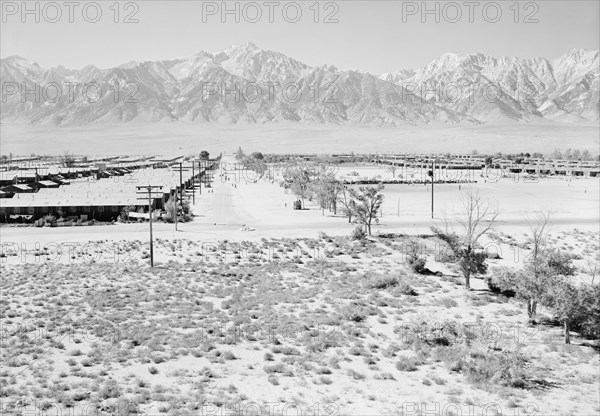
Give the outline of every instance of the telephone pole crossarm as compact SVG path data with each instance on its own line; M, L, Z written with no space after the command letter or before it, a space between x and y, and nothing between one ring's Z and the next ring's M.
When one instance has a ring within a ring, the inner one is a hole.
M153 198L159 198L162 196L162 192L158 193L162 190L163 186L154 185L149 185L145 186L136 186L137 191L136 194L140 195L144 195L144 197L138 197L137 200L145 200L147 194L148 206L149 221L150 237L150 264L152 268L154 265L154 261L152 223L152 212ZM159 191L153 191L157 188Z
M180 180L179 189L179 198L181 207L183 208L183 172L191 170L189 167L183 167L183 162L178 162L179 167L175 168L174 167L172 171L179 172L179 182ZM177 231L177 222L178 212L177 205L176 203L175 212L175 228Z

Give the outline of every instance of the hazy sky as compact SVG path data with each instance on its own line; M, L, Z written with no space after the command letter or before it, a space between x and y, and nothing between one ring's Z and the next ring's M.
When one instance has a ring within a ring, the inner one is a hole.
M95 24L96 11L93 2L79 1L73 12L73 23L69 22L69 6L59 0L52 6L44 6L46 2L26 1L27 7L34 12L22 17L22 2L1 0L2 11L0 57L18 55L34 60L44 67L63 65L69 68L80 68L90 63L103 68L131 61L155 60L192 55L202 50L212 52L224 49L230 45L250 41L265 49L279 51L310 65L331 64L343 69L356 69L373 73L381 73L422 66L446 52L462 53L479 52L488 54L524 57L543 56L552 59L573 48L599 49L600 2L596 0L582 1L519 1L517 16L515 1L475 2L471 11L464 1L450 2L427 2L427 9L438 7L440 21L436 23L436 13L422 15L421 1L415 2L368 0L321 1L315 5L315 1L274 1L273 23L269 22L269 6L262 0L246 6L247 1L238 3L240 23L235 22L235 14L221 16L221 2L148 0L119 3L119 23L115 23L114 0L96 1L103 13ZM138 23L123 23L124 18L131 13ZM325 16L330 15L338 22L324 23ZM302 14L294 24L297 4ZM219 8L214 16L207 13L211 7ZM319 11L318 24L314 20L317 7ZM256 17L257 4L262 14L260 18ZM236 2L228 2L227 7L233 9ZM85 4L87 12L85 21L82 10Z

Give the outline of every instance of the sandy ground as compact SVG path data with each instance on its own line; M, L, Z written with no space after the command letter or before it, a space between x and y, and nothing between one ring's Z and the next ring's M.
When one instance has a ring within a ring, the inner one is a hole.
M196 196L195 221L179 225L156 223L154 227L156 268L148 267L148 224L61 228L1 228L2 244L23 244L26 252L2 258L2 288L3 348L1 379L5 414L25 414L54 406L64 414L89 414L91 408L114 414L123 403L133 403L137 411L150 415L228 415L239 405L243 414L274 415L265 410L265 403L286 407L285 414L320 415L423 415L432 409L440 415L549 415L590 416L598 413L598 352L574 332L571 346L563 346L561 328L551 323L529 326L523 304L490 293L482 279L473 279L471 292L465 291L456 264L438 262L438 243L427 238L414 240L423 245L427 267L441 275L415 275L407 265L403 250L412 237L378 238L358 243L347 238L354 225L309 203L306 210L293 211L294 196L275 183L225 179L217 175L211 189ZM540 207L555 209L551 243L578 255L579 277L584 278L586 262L598 254L598 180L547 180L532 184L503 180L474 186L484 195L497 202L502 215L494 235L487 240L496 244L503 258L489 261L491 266L517 266L528 252L516 250L527 238L529 224ZM429 190L425 185L404 186L387 186L382 220L374 232L427 233L431 224ZM436 187L437 224L444 209L449 215L459 206L464 189L449 184ZM516 376L526 387L516 387L505 380L490 381L503 354L521 359ZM58 258L40 252L43 245L89 244L101 249L101 257L90 259L90 251L63 252ZM438 325L473 325L478 335L466 342L464 334L444 333L449 344L437 344ZM214 325L243 330L240 336L222 335L210 330ZM253 334L251 325L275 325L275 332ZM407 328L425 325L421 339L408 338ZM482 380L468 365L488 373ZM363 174L373 169L356 166ZM240 231L244 224L256 231ZM300 335L288 333L290 324ZM549 321L547 310L539 314Z
M435 415L549 415L592 416L598 412L598 354L574 332L571 346L562 345L561 328L551 324L528 326L523 305L486 291L482 279L473 280L473 292L465 292L455 267L437 262L432 242L425 240L427 265L444 276L419 276L409 271L400 250L406 239L378 239L361 243L327 237L314 239L268 239L280 257L295 243L301 248L298 258L273 260L253 258L224 262L198 253L199 247L186 241L157 241L161 263L151 270L146 262L78 263L55 265L49 262L16 266L3 265L2 289L4 297L1 312L5 319L2 379L6 414L17 415L55 406L63 414L88 414L91 408L113 413L116 406L132 406L147 415L233 414L236 405L249 410L243 414L273 415L264 409L267 404L289 408L284 414L315 414L315 406L326 415L389 415L416 416L435 408ZM497 361L504 353L525 360L515 368L526 387L511 386L506 380L489 380L498 373ZM314 247L334 246L330 255L315 262ZM483 379L466 368L472 357L479 357L474 366L486 374ZM448 340L449 344L437 344L438 335ZM457 368L458 358L465 361L463 370Z

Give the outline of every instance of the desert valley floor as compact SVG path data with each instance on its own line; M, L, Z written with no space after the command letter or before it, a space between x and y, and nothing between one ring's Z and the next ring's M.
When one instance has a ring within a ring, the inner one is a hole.
M153 123L141 122L110 124L103 123L57 128L53 126L7 123L0 123L0 133L4 153L29 154L59 153L64 151L92 155L117 154L152 154L175 155L193 153L199 147L214 149L235 149L239 146L257 151L277 153L345 153L403 152L468 153L475 149L482 153L489 152L550 152L556 148L572 147L597 153L600 144L598 135L599 127L597 122L573 124L541 120L521 123L504 122L483 124L461 125L434 124L427 126L384 127L286 123L223 125L208 123L195 123L182 121Z
M205 189L193 207L195 219L174 229L173 224L155 223L155 268L148 267L148 223L65 228L3 227L2 240L22 248L2 257L2 404L5 414L25 415L29 408L43 409L50 414L87 414L92 411L108 414L186 415L267 414L267 409L305 415L420 415L428 409L436 415L598 415L599 355L593 343L574 333L570 346L563 343L562 329L544 309L536 325L529 325L525 306L514 299L490 292L482 279L474 279L471 292L466 290L457 265L441 261L440 241L432 236L429 227L442 221L442 211L452 214L462 195L456 184L438 186L436 220L429 219L429 188L424 185L387 187L380 225L374 226L374 236L357 242L348 238L355 225L308 202L308 210L291 211L294 196L271 181L222 181L217 175L210 193ZM553 219L550 242L573 253L581 280L590 280L586 267L599 256L599 192L597 179L566 180L553 178L530 184L508 180L472 185L501 206L497 227L485 242L500 254L489 266L518 265L528 253L529 224L542 207L552 207ZM407 266L405 247L410 241L422 245L430 274L416 274ZM245 224L255 231L241 231Z

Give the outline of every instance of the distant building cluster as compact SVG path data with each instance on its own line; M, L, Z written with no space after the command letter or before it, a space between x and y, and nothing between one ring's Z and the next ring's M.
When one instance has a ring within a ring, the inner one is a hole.
M523 157L512 159L482 155L447 155L407 154L409 155L381 155L373 158L371 162L402 167L410 167L431 168L432 164L439 168L460 170L465 169L473 170L494 169L510 174L524 174L544 176L552 176L556 175L563 176L600 177L600 162L592 161L535 158L531 157Z
M474 170L492 169L499 170L508 175L513 174L524 174L544 176L563 176L600 177L600 160L570 160L557 158L551 159L540 157L525 156L512 158L477 154L413 154L409 153L403 154L366 154L340 153L327 155L317 154L298 154L266 155L265 159L270 162L306 161L337 164L348 163L372 163L407 168L431 169L432 165L437 169L460 170Z
M166 202L180 191L180 185L185 190L192 187L194 180L199 180L212 165L204 160L201 165L196 159L197 170L185 170L182 174L168 167L184 162L189 166L191 161L181 157L165 160L160 160L153 157L137 158L123 157L81 161L74 163L68 167L60 165L55 160L45 161L38 158L26 158L3 163L0 167L0 222L16 222L36 220L48 216L60 217L74 221L114 221L125 207L135 213L148 211L148 200L141 198L135 186L149 184L163 186L162 195L153 195L153 209L163 209Z

